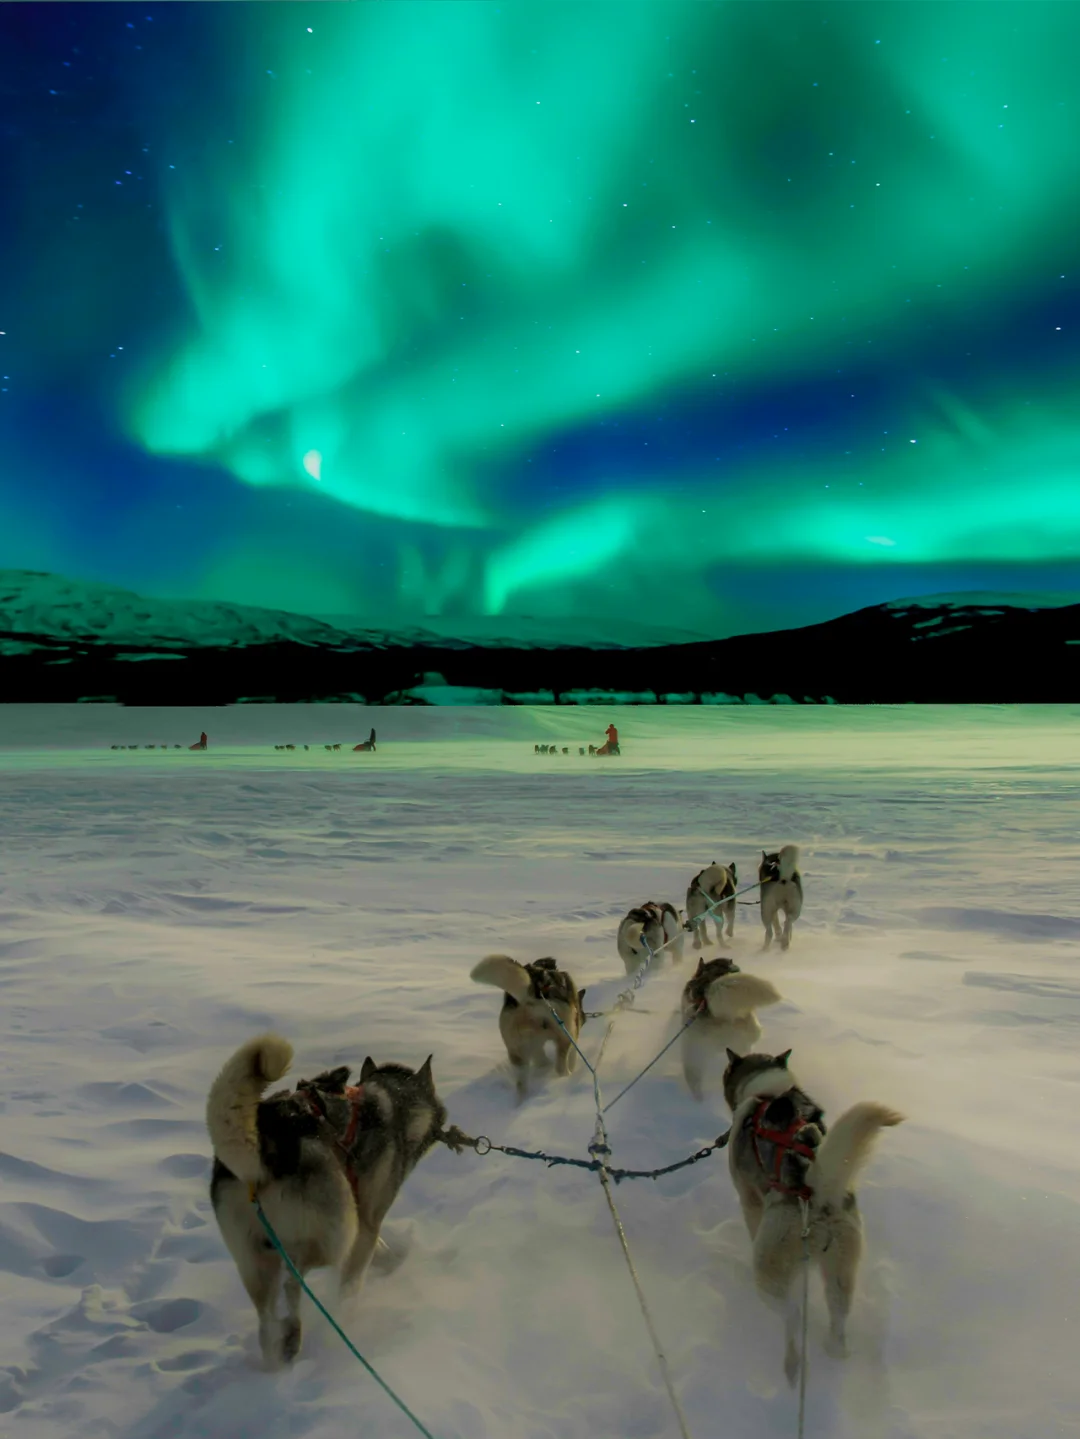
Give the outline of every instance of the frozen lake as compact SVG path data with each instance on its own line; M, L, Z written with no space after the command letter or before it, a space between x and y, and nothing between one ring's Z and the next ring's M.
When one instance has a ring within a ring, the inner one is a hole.
M614 933L627 907L653 897L682 905L688 880L709 860L735 861L747 881L763 846L799 843L807 900L790 952L763 955L756 906L741 908L730 955L777 985L786 1002L762 1013L764 1051L793 1048L792 1070L833 1118L856 1099L881 1099L910 1117L885 1135L859 1189L868 1238L846 1362L823 1354L824 1305L812 1279L807 1434L822 1439L1009 1439L1080 1435L1075 1298L1080 1289L1080 1163L1072 1137L1080 1071L1080 707L983 708L391 709L246 706L210 711L0 706L0 1284L7 1316L0 1345L0 1433L31 1439L110 1436L126 1439L398 1439L409 1426L305 1300L305 1349L291 1372L265 1375L256 1367L255 1317L209 1212L205 1092L222 1061L244 1038L273 1027L295 1044L295 1075L365 1058L432 1064L452 1122L510 1145L584 1157L594 1115L587 1072L548 1084L515 1110L496 1023L499 997L467 979L482 954L556 955L600 1010L624 984ZM440 1439L643 1439L677 1433L598 1183L591 1175L500 1156L453 1155L438 1147L408 1180L385 1231L401 1265L372 1275L347 1329L359 1348ZM794 1439L797 1405L781 1374L781 1327L753 1292L747 1238L722 1156L660 1180L623 1183L615 1193L694 1439ZM687 1095L673 1049L612 1112L613 1164L646 1169L685 1157L728 1127L718 1091L699 1106ZM671 1036L684 967L661 967L614 1029L601 1076L612 1096ZM576 753L617 723L624 754L604 761ZM209 751L109 750L110 744L191 744L206 729ZM377 754L346 751L376 726ZM534 743L567 745L570 755L535 756ZM597 1020L584 1029L586 1054L604 1033Z

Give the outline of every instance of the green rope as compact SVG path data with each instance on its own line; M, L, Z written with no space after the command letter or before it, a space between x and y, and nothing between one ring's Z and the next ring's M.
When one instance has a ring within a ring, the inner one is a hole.
M349 1349L398 1407L412 1422L418 1431L428 1439L435 1439L431 1433L381 1377L358 1350L333 1317L309 1287L289 1256L269 1221L258 1198L253 1194L252 1199L259 1219L274 1247L280 1255L292 1275Z

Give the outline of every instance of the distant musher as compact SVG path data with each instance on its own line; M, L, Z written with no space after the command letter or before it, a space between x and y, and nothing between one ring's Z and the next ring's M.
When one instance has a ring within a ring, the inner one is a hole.
M372 727L368 740L355 746L353 752L374 752L376 749L376 731Z
M618 732L614 724L609 724L606 730L607 742L596 750L596 755L616 755L620 754Z
M207 750L207 736L206 732L202 732L198 742L189 746L189 750Z

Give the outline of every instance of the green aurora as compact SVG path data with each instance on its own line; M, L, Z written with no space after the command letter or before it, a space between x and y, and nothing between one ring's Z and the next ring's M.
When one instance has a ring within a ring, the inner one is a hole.
M391 5L224 5L196 20L211 50L199 109L158 101L148 75L131 93L157 169L158 205L185 301L145 336L116 393L116 421L129 441L163 463L194 462L247 487L286 489L362 540L321 557L281 531L206 544L182 566L189 594L323 610L625 613L728 631L748 621L724 575L875 571L882 599L962 566L1074 564L1080 552L1076 343L1067 321L1080 199L1076 78L1080 8L1066 4L544 4L401 0ZM667 419L662 443L647 436L655 416ZM789 617L808 611L789 585Z

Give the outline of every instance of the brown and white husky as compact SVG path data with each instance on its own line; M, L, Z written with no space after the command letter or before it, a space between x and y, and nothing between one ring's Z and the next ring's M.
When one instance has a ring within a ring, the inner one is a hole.
M577 990L571 975L558 968L556 959L544 958L524 965L506 955L491 955L480 961L471 972L472 981L503 989L504 998L499 1017L499 1028L515 1077L518 1103L526 1097L528 1069L548 1066L547 1045L554 1045L556 1074L568 1076L575 1070L577 1058L576 1044L584 1021L583 1001L585 990Z

